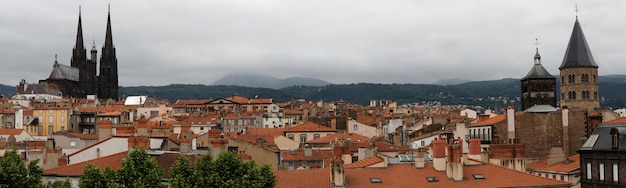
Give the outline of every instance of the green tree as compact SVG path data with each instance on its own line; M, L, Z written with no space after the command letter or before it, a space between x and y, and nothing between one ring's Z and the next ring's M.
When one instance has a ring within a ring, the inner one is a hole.
M39 187L44 186L42 182L41 177L43 173L43 169L36 164L40 161L38 160L31 161L27 167L24 162L19 155L16 150L12 150L5 153L3 157L0 161L0 187Z
M84 167L82 175L80 176L79 183L79 187L82 188L106 188L107 186L107 180L100 171L100 169L94 165L89 163Z
M122 167L116 173L117 181L121 186L126 187L161 187L165 186L161 183L162 176L162 172L160 168L157 163L156 159L152 158L146 151L146 150L140 147L136 147L129 155L122 160Z
M48 188L71 188L72 186L72 185L69 179L64 179L66 180L57 180L53 182L48 182L47 187Z
M231 152L224 152L219 155L217 159L213 160L210 155L203 156L195 162L195 167L187 164L188 160L180 160L170 172L171 176L170 182L170 186L175 188L182 187L233 187L258 188L275 187L275 176L268 165L258 166L254 161L246 162L238 158L236 154ZM193 178L188 178L190 171L193 171Z
M188 158L183 156L179 156L178 159L177 163L175 163L172 167L170 171L171 173L171 179L169 183L171 187L195 187L197 182L194 175L195 168L191 163L191 162Z
M108 167L101 171L99 168L93 165L89 164L85 167L79 181L79 187L84 188L117 187L128 187L133 188L148 187L152 188L159 187L165 187L161 182L162 176L162 172L155 159L148 154L145 149L137 147L129 155L122 160L122 168L115 170Z

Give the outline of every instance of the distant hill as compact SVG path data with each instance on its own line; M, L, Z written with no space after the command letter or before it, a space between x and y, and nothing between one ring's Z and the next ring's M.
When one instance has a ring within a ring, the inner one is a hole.
M351 84L333 84L322 86L312 86L296 85L278 89L273 89L254 87L231 86L217 85L212 86L200 85L187 85L181 84L152 87L120 87L120 96L139 95L146 95L163 99L168 99L173 102L178 99L203 99L227 97L237 94L244 97L252 98L257 95L264 98L272 98L278 102L285 102L294 98L310 100L336 101L343 100L354 104L368 105L371 99L384 99L393 100L402 104L419 102L420 103L431 102L445 104L462 104L470 106L480 106L493 109L502 109L509 105L513 102L519 108L520 84L519 79L507 78L498 80L484 81L476 81L453 85L415 84L373 84L369 83ZM601 105L606 107L619 108L625 107L626 101L626 75L599 76Z
M279 89L291 86L323 86L331 84L319 79L300 77L292 77L281 79L275 77L263 75L249 74L232 74L224 77L214 82L212 85L224 85L239 86L260 88L264 88Z
M439 80L433 83L435 85L456 85L465 83L470 82L472 82L472 80L465 79L459 78L454 78L450 79L445 79Z
M11 86L2 84L0 84L0 93L1 95L6 97L14 95L16 91L15 88L15 86Z

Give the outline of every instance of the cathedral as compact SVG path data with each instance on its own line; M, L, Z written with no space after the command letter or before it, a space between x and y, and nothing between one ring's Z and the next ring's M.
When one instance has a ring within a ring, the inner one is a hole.
M56 59L50 76L45 80L39 80L40 84L44 84L52 88L58 89L64 97L85 98L89 95L96 95L101 99L118 99L118 70L117 65L116 50L113 44L110 13L110 7L109 9L107 19L105 42L102 48L99 66L99 76L96 71L97 63L97 50L94 42L90 51L90 59L87 59L87 54L83 39L81 14L79 9L78 25L75 45L72 52L72 56L70 66L59 64Z

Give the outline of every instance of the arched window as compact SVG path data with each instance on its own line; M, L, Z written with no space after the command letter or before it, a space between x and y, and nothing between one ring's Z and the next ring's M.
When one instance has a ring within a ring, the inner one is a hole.
M589 81L589 75L587 74L582 74L581 77L581 82L584 83L588 83Z
M575 83L575 75L571 74L573 75L569 75L568 78L568 83Z

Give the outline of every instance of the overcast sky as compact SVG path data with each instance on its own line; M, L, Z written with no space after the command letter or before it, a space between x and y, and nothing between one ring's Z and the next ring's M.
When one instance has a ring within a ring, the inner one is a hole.
M532 67L535 50L535 38L539 38L539 49L543 64L550 73L557 75L575 19L575 4L579 7L578 17L599 69L599 75L626 74L623 62L626 57L626 1L618 0L597 1L493 0L371 0L283 0L277 1L265 0L243 1L234 0L182 1L157 0L131 1L122 0L100 1L28 1L0 1L0 84L15 85L23 78L30 84L49 77L57 53L59 63L69 65L75 40L80 4L82 8L83 33L86 48L90 49L94 40L98 51L98 63L105 35L107 12L107 3L111 4L113 39L117 51L119 84L125 86L182 84L210 84L228 74L239 73L255 73L283 78L294 76L317 78L333 83L432 83L440 79L459 78L474 80L491 80L505 78L522 78Z

